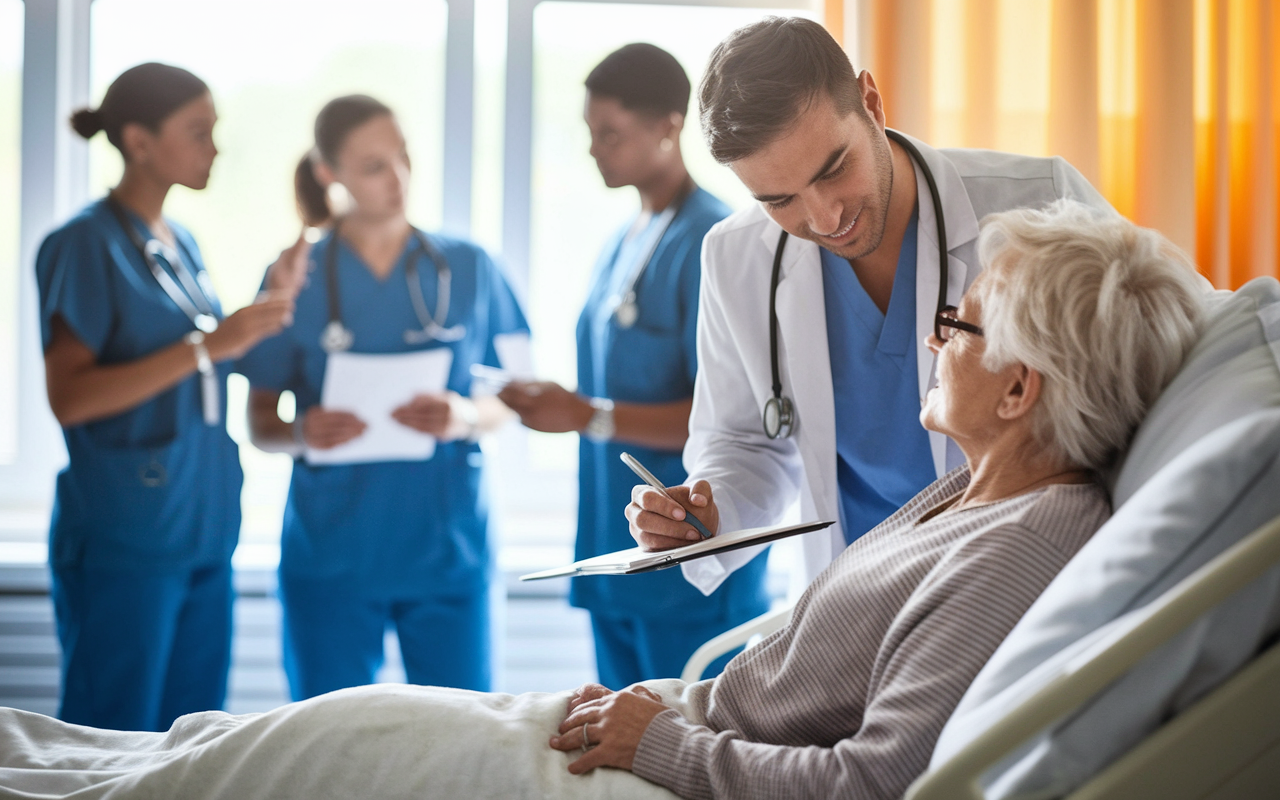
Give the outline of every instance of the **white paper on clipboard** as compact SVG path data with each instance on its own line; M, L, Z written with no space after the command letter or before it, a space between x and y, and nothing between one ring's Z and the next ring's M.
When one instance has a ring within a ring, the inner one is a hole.
M391 416L392 411L408 402L416 395L442 392L445 388L453 356L451 348L441 347L412 353L382 354L335 353L328 356L320 403L325 409L349 411L366 423L367 427L359 437L336 447L325 449L306 448L306 459L310 464L323 465L430 459L434 454L437 439L398 423Z

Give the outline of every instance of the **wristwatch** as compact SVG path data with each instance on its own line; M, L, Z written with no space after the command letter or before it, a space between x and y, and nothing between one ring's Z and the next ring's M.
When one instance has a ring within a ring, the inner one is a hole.
M615 432L614 409L614 402L607 398L592 398L588 401L595 411L581 434L588 439L597 442L606 442L613 438Z

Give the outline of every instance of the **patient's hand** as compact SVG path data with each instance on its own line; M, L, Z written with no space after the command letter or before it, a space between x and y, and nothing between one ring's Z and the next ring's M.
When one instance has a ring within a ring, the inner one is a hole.
M597 767L608 766L630 770L640 741L651 720L668 708L655 693L640 685L635 685L622 692L614 692L595 684L586 684L570 698L566 716L559 729L559 735L551 737L549 744L552 748L567 752L587 747L586 752L568 766L572 774L582 774ZM583 739L585 723L587 740Z
M566 711L566 717L584 703L599 699L614 693L613 691L602 685L594 683L588 683L579 687L570 697Z

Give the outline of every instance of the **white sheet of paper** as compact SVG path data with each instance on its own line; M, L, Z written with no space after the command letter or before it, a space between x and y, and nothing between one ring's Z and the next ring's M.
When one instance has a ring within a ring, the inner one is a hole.
M327 449L307 448L306 459L310 464L340 464L430 459L434 455L436 439L398 423L391 416L392 411L408 402L417 394L437 393L444 390L453 358L452 349L441 347L417 352L397 354L370 354L334 353L328 357L321 399L325 409L350 411L366 423L367 428L359 437L336 447Z

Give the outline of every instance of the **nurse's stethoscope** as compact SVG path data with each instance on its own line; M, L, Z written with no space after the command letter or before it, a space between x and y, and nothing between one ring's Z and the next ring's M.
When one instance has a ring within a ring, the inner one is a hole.
M218 316L210 299L216 297L206 270L201 269L194 276L181 257L177 249L155 238L144 239L130 220L123 206L109 193L106 198L108 206L119 223L141 255L146 265L167 296L187 315L197 330L208 335L218 327ZM159 262L162 257L171 267L181 284L181 288Z
M451 290L451 270L444 255L430 241L424 233L414 228L413 233L421 249L432 261L436 270L437 290L436 312L433 316L427 309L417 266L421 251L415 249L406 255L404 270L408 293L421 328L405 330L403 337L406 344L421 344L429 341L456 342L465 337L465 327L460 324L447 327L443 325L448 315ZM336 224L325 254L329 312L329 319L319 339L323 351L332 354L350 350L354 342L354 335L342 320L338 271L338 229Z
M797 419L792 400L783 394L779 370L776 297L780 276L780 269L788 233L784 230L779 236L774 255L769 302L770 336L770 351L772 374L772 396L765 404L762 418L764 431L770 439L788 438L792 433ZM944 215L940 197L933 174L917 148L901 134L894 130L885 128L886 135L904 148L921 170L929 189L936 219L940 269L940 277L937 307L938 314L945 308L948 279L948 253Z
M691 178L687 178L678 195L663 211L650 234L644 258L637 260L621 290L610 297L608 303L613 309L613 315L618 326L625 329L633 328L639 316L636 287L648 266L667 231L687 199L697 187Z
M165 293L190 320L201 336L217 329L220 319L212 303L216 295L206 270L201 269L193 275L177 249L153 237L144 238L129 218L123 205L109 193L106 198L108 207L141 256L152 275ZM202 418L207 426L215 426L221 421L221 398L217 374L206 354L202 359L198 359L201 389ZM139 480L145 487L156 488L167 484L167 470L152 451L149 463L139 467ZM159 259L168 263L177 277L177 282L164 268Z

